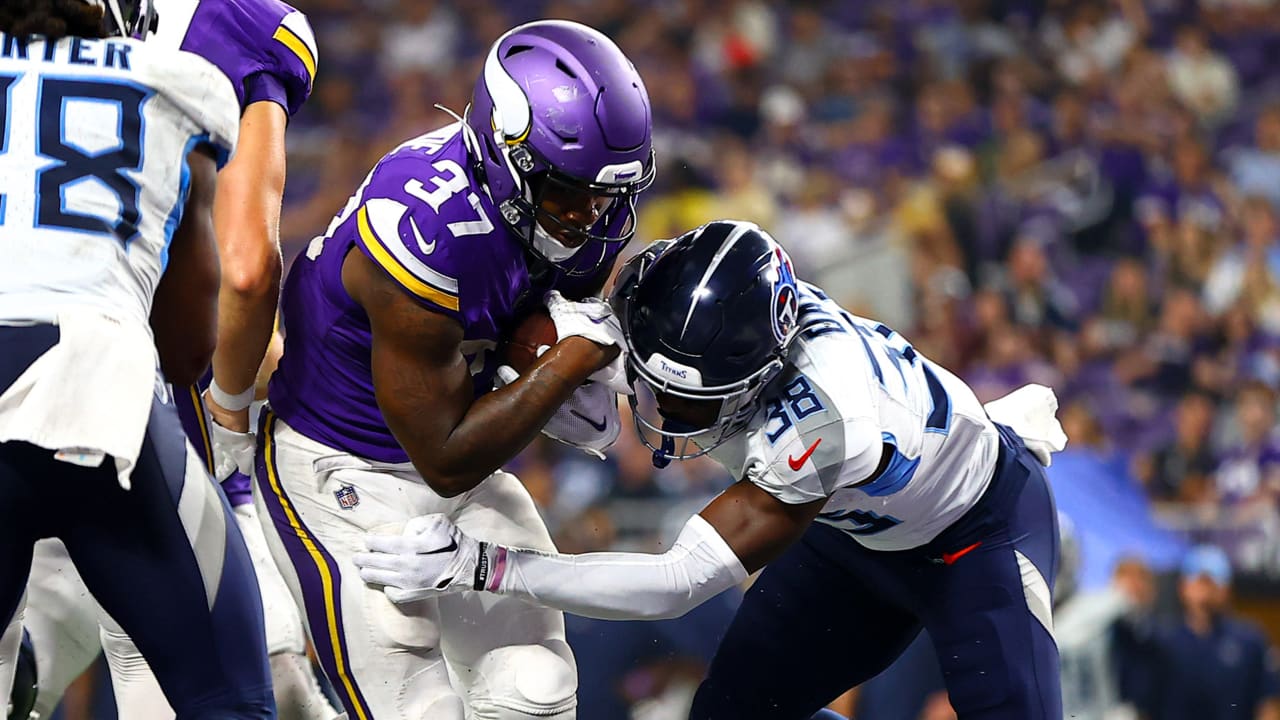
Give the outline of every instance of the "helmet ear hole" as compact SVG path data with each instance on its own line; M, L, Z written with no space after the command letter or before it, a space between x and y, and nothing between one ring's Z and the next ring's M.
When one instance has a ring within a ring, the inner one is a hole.
M570 78L577 79L578 75L564 63L561 59L557 58L555 62L555 67Z
M491 163L500 163L501 159L497 151L496 144L487 138L482 144L487 155Z

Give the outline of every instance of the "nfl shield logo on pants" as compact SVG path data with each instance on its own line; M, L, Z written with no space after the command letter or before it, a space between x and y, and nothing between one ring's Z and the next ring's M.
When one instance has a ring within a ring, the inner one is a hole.
M360 499L354 487L347 485L342 487L334 493L340 507L345 510L354 508L360 503Z

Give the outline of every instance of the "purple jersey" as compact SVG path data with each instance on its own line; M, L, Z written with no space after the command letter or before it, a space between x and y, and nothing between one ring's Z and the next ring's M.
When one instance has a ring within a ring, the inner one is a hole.
M202 56L217 66L230 78L242 110L255 102L268 101L279 103L291 116L299 110L310 94L316 71L318 58L314 36L305 16L286 3L275 0L158 0L159 26L154 40Z
M1274 490L1280 478L1280 437L1272 436L1253 446L1238 445L1228 449L1223 453L1216 472L1216 484L1218 492L1225 503L1232 504L1256 497L1261 493Z
M594 275L570 274L545 265L539 274L530 269L522 242L504 225L491 199L473 175L473 164L458 123L406 142L379 162L322 238L316 238L293 264L285 283L281 305L286 336L284 355L270 382L270 403L277 414L298 431L331 447L380 462L406 462L408 457L387 428L375 400L370 361L371 333L367 316L344 289L340 270L349 251L363 252L421 306L457 321L465 331L461 350L469 365L477 397L491 389L498 362L494 351L516 320L540 304L545 291L555 288L570 297L582 297L596 288L611 262ZM584 268L592 267L606 251L603 244L588 243L573 258Z

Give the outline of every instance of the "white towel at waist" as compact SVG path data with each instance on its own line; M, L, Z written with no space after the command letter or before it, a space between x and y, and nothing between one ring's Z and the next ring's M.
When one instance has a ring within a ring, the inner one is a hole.
M71 307L58 309L59 342L40 357L0 395L0 442L23 441L57 452L60 460L88 466L99 466L106 454L114 459L120 484L127 489L146 434L152 402L159 381L158 360L150 329L134 320L111 316L96 308Z
M1064 449L1068 439L1056 417L1058 402L1055 394L1050 388L1036 384L1029 384L983 406L991 420L1008 426L1022 438L1027 447L1045 467L1051 465L1051 455Z

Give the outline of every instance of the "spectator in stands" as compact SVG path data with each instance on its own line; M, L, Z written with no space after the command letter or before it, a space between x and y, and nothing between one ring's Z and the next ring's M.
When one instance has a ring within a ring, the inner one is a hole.
M1226 251L1213 266L1205 284L1204 296L1207 309L1216 315L1221 314L1238 301L1244 301L1267 329L1280 333L1280 225L1277 221L1277 212L1266 198L1256 196L1246 199L1241 208L1241 242Z
M1189 24L1180 29L1175 40L1175 48L1168 58L1168 72L1170 88L1176 97L1185 105L1193 110L1201 122L1211 126L1219 124L1225 120L1238 103L1239 95L1239 81L1236 70L1226 58L1209 47L1208 37L1199 25Z
M1276 433L1276 397L1274 391L1263 383L1254 381L1242 386L1235 397L1234 412L1236 441L1224 452L1215 477L1215 487L1221 501L1230 505L1257 504L1260 510L1271 512L1280 493L1280 439Z
M1070 440L1068 449L1063 452L1073 456L1087 456L1101 465L1111 462L1115 450L1104 433L1096 415L1087 403L1082 401L1072 401L1059 410L1058 416L1064 430Z
M1199 503L1215 498L1212 481L1215 461L1210 444L1215 411L1213 400L1204 393L1191 393L1180 399L1177 404L1174 436L1171 441L1139 459L1136 465L1135 474L1153 501L1164 502Z
M1210 353L1199 359L1194 370L1196 385L1221 397L1230 397L1242 381L1247 379L1258 380L1273 386L1280 382L1280 360L1276 354L1276 335L1258 327L1254 309L1240 300L1217 319L1213 348Z
M983 284L998 281L998 267L1006 260L1021 227L1038 209L1027 196L1028 178L1043 159L1044 143L1037 133L1029 130L1018 130L1010 134L996 136L979 154L992 169L993 177L983 190L977 215L973 265L977 267L976 280Z
M842 124L832 140L837 143L833 162L835 171L848 182L861 187L874 188L880 186L891 173L902 173L914 170L914 153L910 145L895 134L897 106L889 94L871 94L863 100L863 106L851 121Z
M401 0L397 5L397 22L386 28L382 44L383 67L393 72L426 72L443 76L449 73L457 56L456 51L459 35L458 19L448 3L441 3L434 0Z
M1182 612L1176 621L1158 631L1156 665L1148 696L1139 705L1150 717L1165 720L1273 720L1280 711L1280 680L1265 636L1254 626L1233 616L1228 605L1232 571L1227 555L1215 546L1201 546L1191 550L1183 562L1179 590Z
M1259 195L1268 199L1276 210L1280 211L1280 163L1280 102L1266 107L1256 120L1254 127L1254 144L1250 147L1232 149L1226 155L1231 178L1241 193L1248 195Z
M782 52L779 61L781 79L795 87L808 98L816 97L824 73L839 52L839 36L834 27L826 21L817 7L810 3L796 3L789 15L787 22L788 42Z
M1276 22L1275 3L1269 0L1259 2L1234 0L1202 0L1198 5L1198 22L1211 31L1215 47L1224 53L1238 72L1244 92L1257 91L1274 79L1274 50L1280 35L1280 23Z
M1197 291L1204 286L1219 254L1217 235L1188 216L1179 220L1176 226L1163 223L1151 227L1149 239L1158 280L1157 287L1169 288L1180 287Z
M1046 29L1045 44L1054 51L1058 72L1071 83L1081 85L1098 82L1119 67L1125 55L1137 40L1137 28L1119 15L1109 15L1106 11L1107 4L1100 2L1080 2L1067 5L1071 11L1064 25L1050 24Z
M738 139L726 136L717 143L715 169L718 190L709 209L711 216L705 219L732 217L751 221L767 228L774 226L779 211L777 202L767 188L756 177L755 160L747 145Z
M1155 578L1150 569L1140 558L1126 557L1116 562L1110 585L1103 589L1074 595L1055 608L1055 636L1058 642L1062 667L1064 716L1078 720L1115 720L1134 717L1134 704L1139 694L1149 689L1151 677L1149 663L1151 611L1156 599Z
M1113 268L1100 312L1085 333L1085 341L1098 352L1110 352L1134 345L1154 327L1155 321L1154 308L1148 288L1146 268L1136 259L1128 258L1117 261Z
M966 376L971 387L982 401L990 401L1028 383L1038 383L1054 388L1061 380L1061 374L1036 351L1036 344L1028 332L1012 325L995 327L987 336L982 356L970 369Z
M1073 293L1058 281L1051 270L1046 254L1046 239L1030 235L1023 235L1016 240L1010 252L1006 266L1004 296L1014 323L1036 333L1074 330L1076 326L1078 305Z
M1226 209L1214 186L1209 157L1202 141L1194 138L1183 138L1174 142L1169 159L1171 169L1156 173L1136 202L1135 211L1142 224L1150 232L1153 225L1176 225L1184 221L1190 221L1209 231L1216 231L1222 227Z
M1157 325L1142 343L1120 357L1116 365L1116 373L1122 382L1152 396L1153 402L1164 403L1172 402L1192 387L1193 370L1198 354L1204 351L1206 318L1197 296L1188 290L1174 289L1167 293Z

